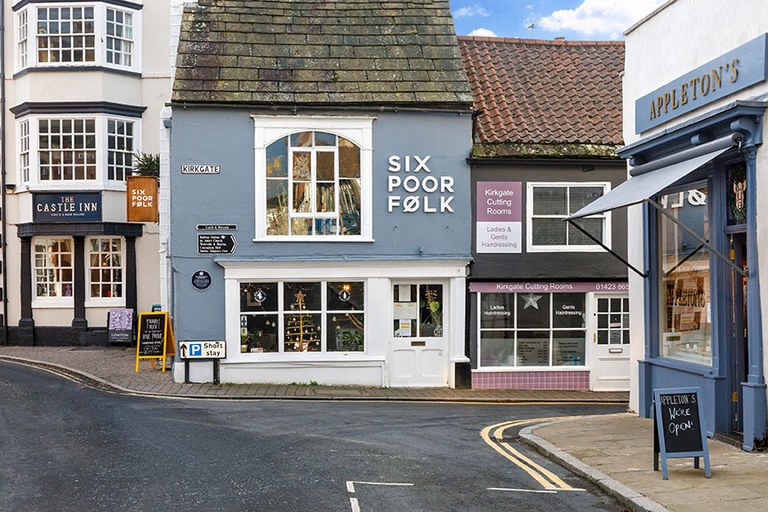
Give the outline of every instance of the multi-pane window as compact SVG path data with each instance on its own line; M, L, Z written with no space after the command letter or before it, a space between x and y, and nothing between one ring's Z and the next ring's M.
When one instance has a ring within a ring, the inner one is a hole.
M603 195L608 187L607 183L559 184L528 183L528 251L599 249L598 245L581 231L563 220ZM608 246L610 239L609 213L602 213L576 220L577 224L595 238Z
M17 47L19 66L22 68L26 68L28 61L28 34L29 30L28 25L28 14L26 10L19 12L18 19L17 33L18 43Z
M131 66L132 62L133 44L133 14L112 8L107 8L106 13L106 59L108 63L126 66Z
M34 248L35 296L41 298L73 297L73 263L72 240L68 238L52 238L50 239L35 239Z
M94 62L96 57L96 42L94 8L90 6L76 6L72 7L38 7L36 28L38 63L87 63Z
M16 12L16 39L17 69L22 70L34 66L101 65L138 71L140 19L140 11L133 11L128 8L116 8L104 2L87 2L62 6L36 5L33 1Z
M597 331L596 336L597 344L602 345L629 344L630 340L629 335L629 299L621 297L601 297L597 299Z
M123 262L122 239L115 237L107 238L93 238L89 240L89 270L90 298L123 298Z
M355 352L364 351L365 320L364 283L353 281L321 281L317 282L243 282L240 286L240 315L241 351L257 353L274 352L294 353L303 352Z
M140 149L137 145L140 139L140 126L138 121L127 118L108 117L104 115L95 115L91 117L46 117L30 116L19 121L17 125L19 162L19 179L22 185L49 187L59 183L65 187L75 184L86 188L109 187L124 182L133 170L135 152Z
M361 185L361 152L359 147L344 137L322 131L304 131L284 137L270 144L266 150L266 235L271 236L303 236L360 235L362 202Z
M133 166L133 154L134 150L133 141L133 123L127 121L110 119L107 123L107 147L108 151L107 178L111 180L123 181L127 175L131 174Z
M20 175L22 182L29 182L30 157L30 144L29 121L24 121L19 124L19 165Z
M481 367L529 367L584 366L586 345L585 298L585 293L529 293L494 293L480 294L479 307L480 352L479 361Z
M40 181L55 181L96 180L96 124L95 119L40 119L38 125L38 139L39 177Z
M442 337L444 328L443 321L443 286L436 284L402 284L394 286L393 318L394 320L393 333L395 337Z

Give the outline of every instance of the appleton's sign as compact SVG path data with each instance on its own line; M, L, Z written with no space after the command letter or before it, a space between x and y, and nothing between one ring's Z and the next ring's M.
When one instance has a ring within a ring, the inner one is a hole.
M699 67L637 100L635 106L635 132L641 133L715 101L758 83L765 81L767 77L766 50L768 43L768 34L764 34Z

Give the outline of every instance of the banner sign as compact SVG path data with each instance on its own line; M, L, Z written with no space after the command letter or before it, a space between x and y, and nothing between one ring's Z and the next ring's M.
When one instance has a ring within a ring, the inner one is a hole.
M75 222L100 222L102 218L102 200L100 192L59 192L57 193L33 193L33 222L38 223Z
M126 214L128 222L159 222L158 195L158 178L151 176L128 176L126 179Z
M629 292L628 282L474 282L470 284L470 291L477 293L504 293L527 292L581 293L598 292Z

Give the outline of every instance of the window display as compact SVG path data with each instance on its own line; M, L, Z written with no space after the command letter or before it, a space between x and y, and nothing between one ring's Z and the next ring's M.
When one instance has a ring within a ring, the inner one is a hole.
M695 237L664 216L660 214L660 274L661 344L659 352L661 356L709 366L712 362L712 337L710 281L710 251ZM696 189L661 197L660 203L668 214L679 220L703 239L709 239L709 220L706 200L707 188L703 186Z
M539 367L562 366L584 366L586 345L585 304L585 293L526 292L522 293L483 293L479 295L480 315L480 354L479 361L480 367Z
M365 287L363 282L242 282L240 288L240 316L241 352L259 353L270 352L296 353L301 352L360 352L365 350L364 340L365 332Z

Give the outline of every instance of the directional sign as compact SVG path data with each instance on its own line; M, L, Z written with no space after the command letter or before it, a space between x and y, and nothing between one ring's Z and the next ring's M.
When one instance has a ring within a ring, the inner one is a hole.
M197 234L198 250L198 254L230 254L234 253L237 246L237 242L233 234Z
M181 359L222 359L226 358L226 345L225 341L181 341L179 344L179 353Z

